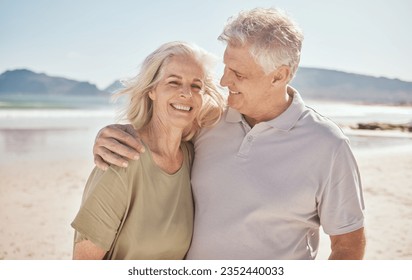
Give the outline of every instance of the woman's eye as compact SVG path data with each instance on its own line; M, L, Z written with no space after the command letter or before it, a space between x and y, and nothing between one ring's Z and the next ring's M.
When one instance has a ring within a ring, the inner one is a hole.
M191 87L199 91L203 88L201 86L196 84L192 84Z
M179 82L175 81L170 81L169 84L173 86L178 86L181 84Z

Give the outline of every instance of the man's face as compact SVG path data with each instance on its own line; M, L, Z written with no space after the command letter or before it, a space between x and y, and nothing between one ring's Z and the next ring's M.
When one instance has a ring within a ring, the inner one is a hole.
M249 46L237 47L228 45L224 54L224 62L225 66L224 73L220 81L221 85L229 89L228 105L238 111L242 114L252 118L257 114L265 114L268 109L267 106L269 99L273 98L272 87L273 73L265 74L261 66L257 64L249 52Z

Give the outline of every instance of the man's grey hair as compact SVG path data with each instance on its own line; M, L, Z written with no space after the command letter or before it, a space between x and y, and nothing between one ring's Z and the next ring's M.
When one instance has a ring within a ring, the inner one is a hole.
M262 66L263 70L267 74L275 70L280 66L284 65L289 66L291 70L289 80L293 78L297 70L300 59L302 43L304 37L302 32L298 25L283 11L275 8L257 8L250 10L241 12L236 16L229 19L222 33L217 39L224 41L229 45L237 47L242 47L246 45L250 46L250 53L257 63Z

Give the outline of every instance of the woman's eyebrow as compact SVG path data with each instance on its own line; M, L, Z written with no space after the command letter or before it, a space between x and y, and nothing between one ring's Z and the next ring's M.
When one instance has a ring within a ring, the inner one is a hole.
M181 80L183 79L183 77L176 74L171 74L166 78L177 78ZM203 81L199 78L194 78L193 81L199 82L203 84Z
M170 74L167 78L175 78L182 79L182 77L178 75L174 74Z

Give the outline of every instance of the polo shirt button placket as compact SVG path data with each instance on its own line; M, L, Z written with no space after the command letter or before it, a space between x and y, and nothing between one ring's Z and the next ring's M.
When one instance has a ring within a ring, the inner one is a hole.
M239 156L243 158L246 158L252 146L252 143L254 139L254 136L250 135L247 135L244 139L242 144L239 150L238 155Z

